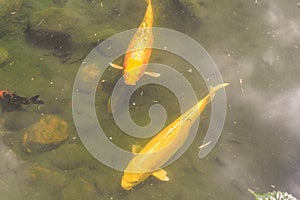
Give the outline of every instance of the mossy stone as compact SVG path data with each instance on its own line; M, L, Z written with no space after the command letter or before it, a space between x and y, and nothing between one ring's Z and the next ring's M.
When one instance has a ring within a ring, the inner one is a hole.
M6 16L9 15L13 15L14 13L14 12L18 11L20 7L23 2L23 0L0 0L0 17Z
M61 172L56 170L36 165L35 166L34 164L29 173L30 180L34 183L41 184L47 184L48 187L62 187L66 185L66 179L65 175Z
M69 200L73 199L80 200L84 200L88 199L90 200L99 199L96 189L93 184L88 181L89 180L82 179L78 179L71 182L65 187L63 189L61 193L60 200Z
M81 31L78 25L80 21L80 16L78 13L63 8L55 7L52 7L39 11L35 13L29 18L29 22L28 29L25 34L27 42L32 45L37 47L52 50L53 54L61 58L69 57L73 50L74 45L73 44L72 35L73 35Z
M57 167L63 170L71 170L80 167L86 161L91 157L84 147L80 145L74 144L65 144L56 149L51 152L50 158L53 164Z
M24 132L23 139L23 146L25 151L28 152L35 152L46 151L52 149L56 147L68 138L69 135L68 130L68 126L67 122L58 117L54 115L44 115L39 122L36 123L31 126Z
M89 21L79 14L73 11L64 8L58 7L52 7L37 12L32 15L29 20L29 28L26 33L26 38L29 43L36 46L44 48L49 48L52 50L61 51L54 53L60 54L67 53L71 51L78 45L82 46L83 45L92 46L101 42L107 38L117 33L117 31L108 25L95 26L94 22Z

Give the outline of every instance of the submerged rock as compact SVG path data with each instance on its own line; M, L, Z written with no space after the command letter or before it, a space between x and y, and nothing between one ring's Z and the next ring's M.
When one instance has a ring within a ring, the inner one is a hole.
M8 57L8 51L5 49L0 47L0 65L1 65L7 61Z
M67 0L52 0L54 4L59 5L61 6L66 4L67 2Z
M175 28L179 30L190 30L195 31L199 29L202 24L202 19L207 16L206 5L206 0L199 1L193 0L169 0L164 2L164 7L161 12L165 14L167 18L159 20L167 20L163 23L167 23L169 27L170 26Z
M2 17L8 15L12 15L17 11L18 11L23 1L24 0L0 0L0 17Z
M85 148L79 145L75 144L66 144L52 151L50 157L51 160L55 166L63 170L71 170L81 166L90 156Z
M67 61L75 51L76 47L80 46L80 49L86 48L89 50L94 46L101 42L110 36L115 34L118 32L109 26L104 24L96 25L90 18L86 18L78 13L61 7L52 7L37 12L33 14L29 19L27 31L25 33L26 39L28 43L34 46L51 50L54 55L60 57L63 61ZM64 2L63 0L58 2Z
M83 200L87 199L91 200L95 199L99 199L96 189L92 183L91 183L87 180L81 179L79 179L71 182L62 190L60 198L62 200L67 200L74 199Z
M67 122L54 115L46 115L42 117L40 121L35 124L34 124L26 130L23 136L23 146L26 152L30 152L34 151L35 152L46 151L52 149L56 147L68 138L68 126Z
M52 50L54 54L60 57L66 56L70 54L72 50L72 37L70 37L80 31L77 26L80 20L80 15L75 12L63 8L51 7L53 8L48 8L35 13L30 17L29 22L28 29L25 34L26 34L26 38L29 43L35 46Z
M5 36L11 37L11 36L24 30L23 22L20 17L19 13L21 13L19 11L23 2L23 0L0 0L0 39L5 40Z
M64 174L62 172L35 165L31 168L29 176L31 181L40 184L47 184L48 187L63 187L66 183L66 178Z
M187 0L177 0L177 3L180 4L185 11L188 11L189 14L196 17L202 17L205 10L204 7L205 3L203 1Z

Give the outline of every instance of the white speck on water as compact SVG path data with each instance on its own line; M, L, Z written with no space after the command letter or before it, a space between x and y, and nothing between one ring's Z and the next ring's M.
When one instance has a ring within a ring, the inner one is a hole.
M110 137L108 138L111 140L114 138Z
M243 79L240 78L239 80L241 85L243 84Z
M78 138L75 136L71 138L74 140L76 140Z
M53 85L55 83L52 81L50 81L50 85Z
M191 72L192 72L192 69L191 68L186 71Z
M134 102L131 104L134 106L137 104Z

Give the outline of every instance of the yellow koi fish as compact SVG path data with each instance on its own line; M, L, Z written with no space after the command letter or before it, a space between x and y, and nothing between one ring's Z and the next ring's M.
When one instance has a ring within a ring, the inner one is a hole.
M170 179L166 176L167 172L159 168L164 164L171 158L184 143L192 126L196 120L200 115L205 108L212 100L216 92L222 88L226 87L229 83L223 83L225 84L220 84L215 87L211 88L209 94L201 100L194 106L187 111L173 122L165 128L152 139L144 146L140 152L137 152L137 147L133 145L132 152L136 154L133 158L129 163L124 171L124 174L122 178L121 185L123 189L128 190L132 189L133 187L147 179L151 175L152 175L163 181L167 181Z
M148 64L151 55L152 49L147 47L153 47L153 35L152 31L153 21L153 13L152 9L151 0L148 0L148 6L144 17L138 29L134 35L127 49L127 52L125 56L123 66L120 66L116 64L110 63L111 66L117 69L122 69L124 78L127 85L135 85L138 80L145 74L155 77L159 77L159 74L152 72L145 72L146 68L146 64Z

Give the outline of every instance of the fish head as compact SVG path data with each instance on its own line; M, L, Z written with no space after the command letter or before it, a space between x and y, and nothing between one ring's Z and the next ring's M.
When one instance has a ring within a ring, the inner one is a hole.
M150 174L146 173L138 173L124 172L121 183L121 187L126 190L130 190L135 186L144 181Z
M123 74L125 81L126 84L129 85L136 85L136 82L141 78L144 73L145 67L143 64L143 62L137 59L128 59L128 61L124 68Z

